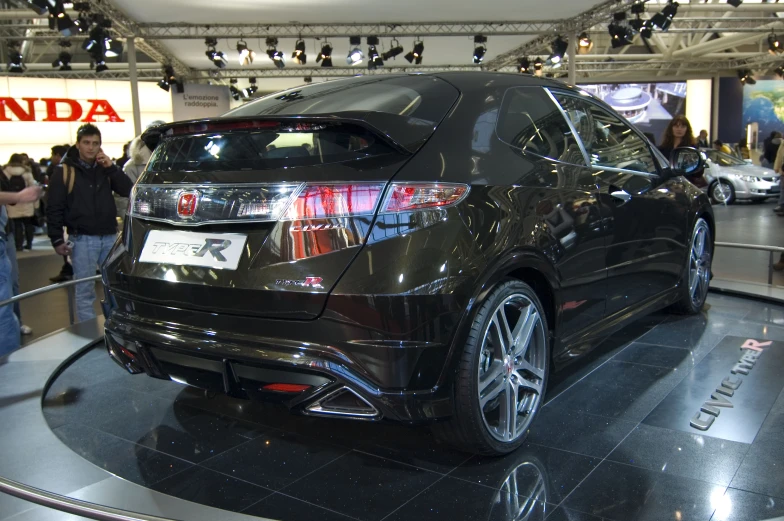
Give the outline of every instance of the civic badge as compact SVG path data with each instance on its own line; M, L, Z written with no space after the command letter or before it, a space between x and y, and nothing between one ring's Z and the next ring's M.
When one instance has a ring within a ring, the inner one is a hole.
M199 199L201 194L195 190L188 191L183 191L178 194L177 213L179 217L188 218L192 217L195 215L197 208Z

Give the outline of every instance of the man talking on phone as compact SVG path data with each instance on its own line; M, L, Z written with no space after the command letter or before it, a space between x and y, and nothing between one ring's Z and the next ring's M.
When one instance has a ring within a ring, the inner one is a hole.
M57 254L71 256L75 280L94 275L96 270L105 260L115 240L117 232L116 211L113 192L123 197L129 197L133 183L111 160L101 149L101 132L96 126L88 123L77 129L76 144L67 151L61 163L55 169L49 185L47 216L49 237ZM94 318L95 285L93 281L75 285L76 310L77 322ZM68 241L64 238L63 227L68 231Z

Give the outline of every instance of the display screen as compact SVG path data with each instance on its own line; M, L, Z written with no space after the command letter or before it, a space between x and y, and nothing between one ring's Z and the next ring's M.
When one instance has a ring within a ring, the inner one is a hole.
M672 118L679 114L685 114L686 108L686 95L687 89L686 82L672 82L668 83L628 83L606 84L590 84L578 85L584 90L601 99L638 128L642 132L652 137L655 144L660 144L664 131Z
M759 126L758 134L760 141L769 136L772 131L784 131L784 84L779 80L758 80L755 85L746 84L743 88L743 121L744 125L756 122Z

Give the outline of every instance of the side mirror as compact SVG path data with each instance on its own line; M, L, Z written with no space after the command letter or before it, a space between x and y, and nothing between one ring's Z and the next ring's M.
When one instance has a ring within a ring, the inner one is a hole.
M674 149L671 155L670 162L673 172L677 175L682 175L686 177L701 176L704 171L706 158L705 154L692 147L681 147Z

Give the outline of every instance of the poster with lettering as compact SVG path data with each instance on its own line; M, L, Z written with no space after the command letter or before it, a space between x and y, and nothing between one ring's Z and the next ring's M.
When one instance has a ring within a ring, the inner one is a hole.
M230 110L229 87L200 84L185 84L183 93L179 94L175 92L172 93L172 104L174 121L197 119L219 116Z

